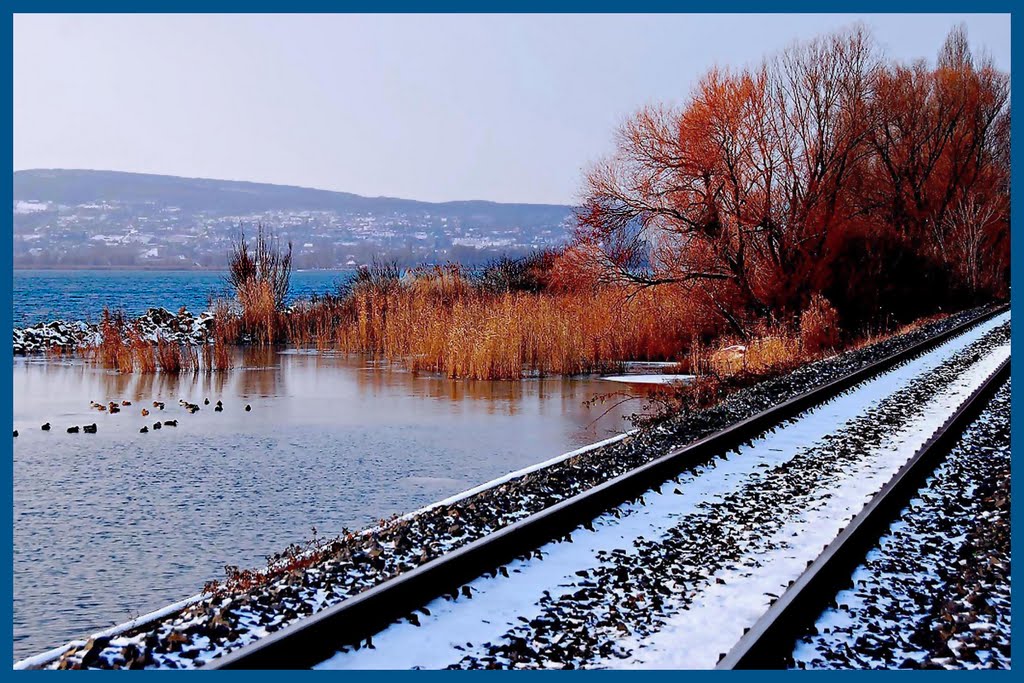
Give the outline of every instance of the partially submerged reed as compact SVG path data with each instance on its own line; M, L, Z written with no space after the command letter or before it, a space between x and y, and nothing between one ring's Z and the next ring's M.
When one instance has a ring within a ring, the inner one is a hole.
M123 311L112 312L105 307L100 321L98 341L94 344L81 347L79 351L84 357L92 359L105 368L115 369L122 373L152 374L159 371L165 373L197 372L201 370L225 369L231 367L231 353L223 353L224 341L220 341L221 355L226 357L218 360L217 344L209 345L213 351L201 353L197 345L183 344L159 334L152 340L145 338L137 322L129 322Z
M182 371L185 367L183 360L181 346L176 343L167 341L162 337L158 337L156 345L156 354L161 371L171 373L177 373Z
M241 343L266 345L284 342L330 351L366 354L422 372L439 373L455 378L490 380L517 379L527 375L567 375L618 370L624 361L675 361L681 370L698 375L692 389L710 397L724 378L755 378L783 372L859 341L843 338L835 309L820 295L813 296L804 310L787 320L751 324L747 338L729 337L727 326L682 286L665 285L639 290L622 285L551 286L550 271L502 265L483 277L454 265L423 267L404 272L392 263L363 269L345 290L295 303L290 309L279 309L271 286L254 280L240 287L235 300L213 300L214 322L212 334L199 349L160 338L148 342L122 313L104 310L93 356L106 367L142 373L227 370L234 366L234 348Z
M386 288L355 285L334 336L336 346L340 351L366 353L408 365L412 370L443 373L451 377L478 379L517 379L527 373L568 375L616 368L623 360L679 360L693 337L700 315L679 292L668 288L638 292L609 287L597 291L571 292L486 291L475 287L456 271L449 269L413 273Z

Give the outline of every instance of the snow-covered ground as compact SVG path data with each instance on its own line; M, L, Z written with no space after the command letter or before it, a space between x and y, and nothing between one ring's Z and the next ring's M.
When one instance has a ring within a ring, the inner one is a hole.
M660 385L681 384L693 381L694 375L668 374L642 374L628 375L605 376L600 379L629 384L647 384Z
M1003 314L948 342L932 352L868 382L740 449L645 495L640 502L623 505L573 533L571 542L551 542L536 557L507 564L505 573L472 581L459 599L436 599L412 619L395 624L373 637L373 647L346 648L317 668L561 668L566 667L711 668L770 604L948 416L951 411L1009 355L1008 314Z

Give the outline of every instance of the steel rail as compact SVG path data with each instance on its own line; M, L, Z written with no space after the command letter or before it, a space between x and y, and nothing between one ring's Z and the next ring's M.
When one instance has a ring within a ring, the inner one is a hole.
M997 390L1010 377L1010 360L1008 357L957 409L823 551L818 557L717 664L716 669L768 669L787 668L792 662L792 653L797 639L818 617L839 591L850 584L852 573L908 503L970 424L981 412Z
M603 512L635 498L670 479L688 467L703 463L722 453L733 450L786 421L868 379L929 350L1008 309L1003 305L814 389L808 391L696 441L536 513L290 625L277 632L206 663L203 669L277 669L308 668L329 658L343 646L359 643L439 596L456 593L462 585L553 540L560 539Z

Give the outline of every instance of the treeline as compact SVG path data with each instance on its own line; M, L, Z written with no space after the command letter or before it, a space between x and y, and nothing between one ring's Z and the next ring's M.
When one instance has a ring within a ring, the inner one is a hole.
M581 280L647 287L675 284L740 337L750 337L755 326L767 323L793 325L815 297L827 299L846 329L878 328L980 300L1009 296L1009 76L972 53L963 27L950 32L935 62L896 63L883 57L865 28L855 28L794 45L754 67L740 70L711 69L681 107L653 106L636 113L619 131L616 153L588 173L574 251Z

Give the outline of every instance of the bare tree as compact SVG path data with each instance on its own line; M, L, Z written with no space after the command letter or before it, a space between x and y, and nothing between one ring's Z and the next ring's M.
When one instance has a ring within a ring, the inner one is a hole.
M986 261L983 248L985 244L988 228L1001 217L995 203L991 201L983 202L973 193L959 201L955 207L946 213L944 227L946 234L950 235L958 260L958 271L963 282L972 293L981 290L983 268Z

